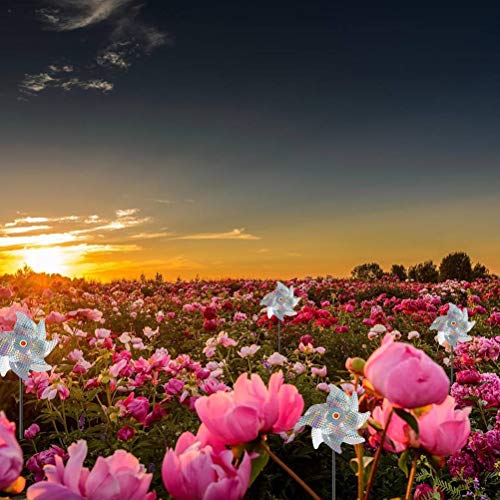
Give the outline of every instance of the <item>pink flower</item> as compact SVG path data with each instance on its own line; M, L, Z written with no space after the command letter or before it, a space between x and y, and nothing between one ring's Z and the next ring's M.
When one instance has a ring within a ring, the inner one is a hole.
M162 466L162 476L164 484L171 496L178 500L239 500L243 498L248 488L251 470L251 461L249 455L245 452L240 466L237 468L232 464L233 454L231 450L221 450L217 452L209 445L204 445L190 433L184 433L179 439L174 450L168 448Z
M21 473L23 466L23 453L15 437L15 424L8 421L4 413L0 411L0 490L5 489L17 480Z
M449 395L442 404L437 405L433 405L431 410L420 417L418 422L419 426L419 437L421 446L433 455L442 456L447 456L451 455L462 448L466 443L470 433L470 422L468 417L471 410L471 406L461 410L455 410L455 399Z
M119 406L123 406L131 416L135 418L139 423L144 423L149 410L149 401L147 398L140 396L134 399L134 394L130 393L128 397L124 401L118 402Z
M245 358L245 357L254 355L261 347L255 344L250 345L252 346L245 346L243 347L237 352L240 357Z
M384 449L393 453L399 453L405 450L409 446L408 431L409 427L404 420L400 418L397 414L393 413L386 434L384 442ZM382 407L378 406L372 411L372 419L377 423L380 428L385 428L389 414L391 410L392 406L388 400L384 399ZM382 431L376 429L370 424L368 428L370 435L369 441L372 446L376 446L380 444Z
M252 441L262 434L283 432L292 429L300 417L304 406L304 402L296 387L290 384L283 384L283 374L279 372L271 375L268 389L258 374L252 374L250 380L245 372L237 379L232 393L218 392L209 396L204 396L196 401L195 407L200 419L206 426L210 432L216 435L228 445L234 445Z
M36 482L40 481L45 479L44 466L48 464L55 464L55 456L58 455L65 461L68 457L65 451L61 448L53 444L49 449L37 453L28 459L26 463L26 468L34 474L34 478Z
M376 391L394 404L406 408L416 408L432 404L438 404L444 401L448 394L449 388L449 380L443 368L437 364L422 351L408 344L394 341L391 334L386 334L381 345L367 360L364 370L365 375Z
M117 431L117 438L123 441L127 441L131 439L135 434L135 430L131 427L127 425L126 425L122 427Z
M154 500L156 496L155 492L147 493L152 479L152 474L147 474L137 459L133 455L122 450L117 450L112 456L105 458L99 457L91 471L83 467L83 462L87 454L87 445L85 441L81 440L68 448L69 459L65 467L60 456L55 456L55 465L48 465L44 468L48 479L37 483L27 488L27 500L53 500L57 499L72 500Z
M325 366L324 365L321 369L314 367L311 368L311 374L313 378L317 376L324 378L327 374L327 367Z
M33 424L24 430L24 437L27 439L34 439L34 437L40 432L40 428L37 424Z
M54 323L61 323L65 321L66 320L66 316L58 312L52 311L51 313L46 316L45 321L47 324Z
M271 365L283 366L287 361L288 361L286 357L277 352L275 352L270 356L268 357L267 362Z

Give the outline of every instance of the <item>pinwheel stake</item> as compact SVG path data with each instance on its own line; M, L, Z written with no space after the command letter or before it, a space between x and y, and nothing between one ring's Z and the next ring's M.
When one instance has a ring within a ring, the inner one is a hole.
M357 392L353 392L350 396L331 383L329 387L330 391L325 403L311 406L301 418L296 427L308 425L312 428L311 435L314 449L317 449L322 442L332 449L332 499L336 500L336 464L335 453L342 453L340 445L344 442L353 445L362 443L366 440L358 434L358 430L367 422L371 412L361 413L359 411Z
M436 318L430 327L431 330L438 330L437 336L439 344L443 346L447 344L451 346L450 363L450 375L451 383L453 384L454 375L453 366L453 355L459 341L460 342L466 342L473 339L467 333L474 327L475 321L469 322L467 307L462 312L456 305L449 303L449 307L447 315Z
M281 353L281 323L284 319L285 316L293 316L297 314L294 310L294 307L299 303L300 299L294 296L294 290L293 286L288 287L278 281L277 283L277 287L274 291L267 294L259 304L267 307L267 313L269 320L274 314L278 319L278 352Z
M27 381L28 377L29 371L44 372L52 368L46 363L44 359L54 348L58 340L47 341L44 320L41 320L38 325L23 313L16 312L17 319L13 331L0 333L0 374L3 378L10 369L20 378L19 383L19 439L23 438L23 393L22 380Z

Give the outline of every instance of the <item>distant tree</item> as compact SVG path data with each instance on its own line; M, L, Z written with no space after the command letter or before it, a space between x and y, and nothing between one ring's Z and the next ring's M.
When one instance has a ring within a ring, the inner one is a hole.
M485 278L489 276L489 271L486 267L478 262L479 263L476 263L472 271L472 277L474 280L482 278Z
M471 281L473 275L470 257L464 252L453 252L442 259L439 269L439 277L441 281L445 281L451 279Z
M141 273L140 277L140 281L144 283L146 280L146 275L143 273Z
M391 268L391 275L398 277L400 281L405 281L407 278L407 274L406 269L404 265L400 265L394 264Z
M410 267L408 273L408 277L415 281L426 283L436 283L439 277L439 273L437 268L435 264L431 261L427 261Z
M369 281L380 279L384 273L382 269L379 264L375 263L366 263L361 265L356 266L351 272L352 278L356 280Z
M157 272L155 276L155 280L156 282L161 283L163 282L163 275L161 273Z

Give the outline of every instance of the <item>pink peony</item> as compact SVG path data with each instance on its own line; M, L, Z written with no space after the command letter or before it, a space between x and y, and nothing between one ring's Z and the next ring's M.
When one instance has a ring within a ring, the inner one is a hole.
M252 441L261 434L285 432L293 428L302 414L304 402L296 387L290 384L284 384L282 372L271 375L268 389L258 374L252 374L250 380L247 373L242 374L235 383L233 393L218 392L209 396L203 396L196 401L195 407L201 421L205 424L209 431L218 436L228 445L235 445Z
M239 500L243 498L249 485L251 469L251 461L249 455L245 452L241 465L237 469L233 464L233 454L231 450L220 449L216 451L203 439L205 443L197 439L190 432L181 435L174 450L168 448L162 466L162 476L165 487L173 498L180 500L216 500L220 499L231 500Z
M468 417L471 410L470 407L460 410L455 409L455 399L449 395L441 405L433 405L431 410L420 417L418 422L419 426L419 437L421 446L433 455L440 456L447 456L451 455L462 448L466 443L470 433L470 422Z
M367 360L364 370L365 376L377 392L386 398L393 404L410 409L443 402L448 395L449 387L449 380L443 368L437 364L422 351L408 344L394 341L391 334L386 334L381 345Z
M55 456L57 455L61 457L64 462L68 457L65 451L61 448L53 444L49 449L37 453L28 459L26 463L26 468L34 474L34 480L37 482L45 479L44 466L48 464L55 464Z
M15 424L8 421L4 413L0 411L0 490L5 489L17 480L21 473L23 466L23 453L15 437Z
M29 487L27 491L27 500L54 500L58 499L71 500L154 500L157 495L153 492L148 493L152 478L152 474L147 474L137 459L133 455L122 450L118 450L108 458L99 457L91 471L83 467L83 462L87 454L87 445L85 441L81 440L68 447L69 459L65 467L60 456L55 456L55 465L46 465L45 470L48 480L39 482Z
M40 432L40 428L37 424L33 424L24 430L24 437L27 439L34 439L34 437Z
M386 434L384 442L384 449L393 453L399 453L405 450L409 444L409 434L407 430L409 427L404 420L400 418L397 414L393 413ZM383 429L385 428L390 411L392 406L388 400L384 399L382 407L378 406L372 411L372 419ZM371 424L368 428L370 435L369 442L374 447L380 444L382 431L374 428Z

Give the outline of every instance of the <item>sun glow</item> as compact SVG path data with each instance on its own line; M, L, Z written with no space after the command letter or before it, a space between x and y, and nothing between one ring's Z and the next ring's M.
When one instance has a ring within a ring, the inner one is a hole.
M65 275L67 275L69 271L69 260L68 255L65 255L64 248L58 247L48 247L46 248L32 248L23 250L22 254L23 262L36 272L44 272L50 274L55 273Z

